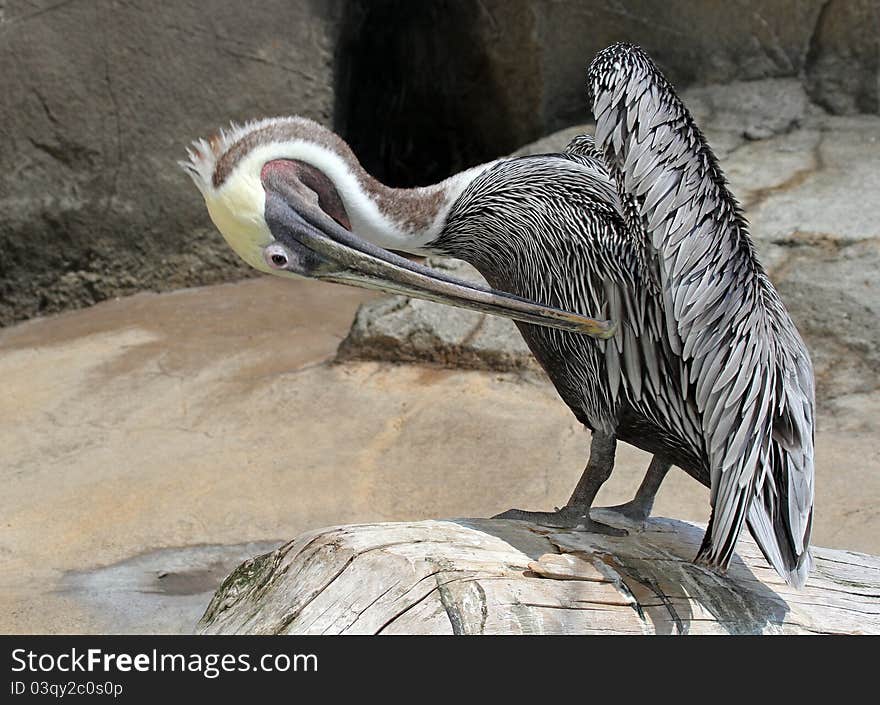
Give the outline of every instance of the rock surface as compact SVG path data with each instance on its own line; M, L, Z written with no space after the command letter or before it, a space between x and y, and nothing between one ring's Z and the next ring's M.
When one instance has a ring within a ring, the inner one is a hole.
M812 100L834 113L877 112L880 69L880 7L875 0L741 0L730 2L619 0L612 2L513 0L425 0L416 7L406 0L352 0L361 19L347 70L354 90L345 125L352 127L358 152L381 176L403 173L418 180L418 168L431 180L441 177L433 168L438 162L453 171L508 152L538 136L585 119L584 73L595 53L617 41L635 42L646 48L677 87L683 89L693 85L790 78L804 84ZM375 79L377 75L392 77L392 85Z
M584 69L596 52L617 41L630 41L644 46L677 86L805 76L811 99L836 112L877 112L880 69L880 6L873 0L779 0L773 3L749 0L731 3L679 0L660 4L643 0L622 0L613 3L551 2L490 0L482 2L488 62L508 70L508 90L540 116L545 132L584 118L583 95ZM519 57L516 67L507 67L504 35L490 30L512 16L531 29L529 40L517 46Z
M366 303L360 307L350 331L338 348L337 360L388 360L396 362L417 362L439 364L450 367L512 371L542 371L513 323L506 319L401 296L389 296ZM476 270L465 262L442 258L430 258L426 265L469 281L485 282Z
M810 105L799 81L775 79L745 84L697 88L684 97L720 158L734 193L744 206L762 260L811 350L817 377L819 402L825 410L836 410L838 422L858 427L868 420L852 412L854 397L863 400L880 387L880 281L875 274L880 266L880 148L880 116L830 117ZM426 302L397 298L366 303L340 352L347 359L419 360L455 366L510 370L529 369L529 354L511 322ZM593 129L587 125L567 129L518 150L518 155L559 151L576 134ZM478 278L478 274L463 264L455 273ZM865 414L874 414L873 401L866 406ZM450 261L440 262L441 267L460 267Z
M636 41L646 47L678 86L737 82L717 95L730 101L743 95L736 86L753 87L752 81L801 80L812 101L835 113L878 112L880 10L876 0L806 0L717 2L621 0L613 3L519 0L338 1L272 0L255 7L219 0L209 6L99 0L87 3L11 0L0 5L0 118L4 126L0 143L0 325L145 289L167 289L244 277L249 273L212 228L198 195L175 165L189 139L208 134L229 120L296 112L341 128L371 169L384 164L407 183L443 178L451 171L509 152L524 142L585 118L584 69L594 53L616 40ZM766 127L746 125L749 136L766 136ZM779 104L788 115L790 93Z
M643 45L678 87L695 83L727 83L732 81L807 76L816 100L831 90L846 91L853 103L827 101L827 105L849 110L855 104L877 107L878 8L872 0L828 2L824 0L780 0L773 3L751 0L730 3L681 0L659 4L643 0L625 0L613 3L534 3L537 42L542 50L541 69L545 84L545 112L578 120L582 113L584 66L598 50L616 41L630 41ZM844 36L853 43L848 47Z
M77 622L78 612L89 615L79 623L88 630L106 634L169 633L190 633L194 617L200 614L218 585L238 564L254 555L275 549L279 541L264 541L235 545L196 545L154 549L109 565L65 572L56 585L54 602L66 602L72 609L67 622L53 623L52 631L70 631Z
M619 538L573 530L553 530L525 522L482 520L427 521L334 527L305 533L273 552L246 561L223 582L198 625L201 634L813 634L880 634L880 557L814 547L815 567L802 591L787 586L766 564L757 546L748 538L741 539L728 572L723 576L692 564L705 527L667 519L651 519L643 531L631 526L628 536Z
M809 92L816 102L837 114L860 112L877 113L880 107L880 5L874 0L829 0L823 3L810 42L810 47L805 60L805 70Z
M333 115L333 56L341 3L272 0L253 7L235 2L215 2L208 8L195 4L118 3L107 0L79 3L7 2L0 7L0 123L0 208L0 326L22 318L82 305L146 288L166 289L243 277L248 273L213 227L198 194L176 164L190 139L207 135L231 120L295 112L328 123Z

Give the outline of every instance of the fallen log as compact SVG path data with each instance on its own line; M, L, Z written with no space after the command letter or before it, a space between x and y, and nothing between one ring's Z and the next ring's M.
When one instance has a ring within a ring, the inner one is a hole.
M310 634L722 634L880 633L880 557L823 548L813 548L815 567L803 591L789 587L769 568L752 539L742 536L732 566L724 576L692 563L705 528L691 523L655 517L643 530L618 538L572 530L550 529L525 522L479 519L365 524L334 527L307 532L270 553L246 561L223 582L198 625L199 633Z

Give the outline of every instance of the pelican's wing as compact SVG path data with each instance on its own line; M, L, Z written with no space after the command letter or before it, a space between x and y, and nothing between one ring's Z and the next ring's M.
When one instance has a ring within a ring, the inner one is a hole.
M745 220L714 157L691 116L650 58L638 47L621 43L599 53L589 68L588 87L596 120L596 141L618 186L623 210L632 237L638 240L642 268L664 310L667 342L675 354L685 361L689 377L688 391L701 416L704 451L709 460L713 514L699 558L708 564L725 567L730 561L737 538L755 497L776 492L778 513L765 517L772 528L778 520L783 528L755 532L767 556L786 553L776 542L777 533L793 534L794 568L805 551L812 497L812 445L801 450L809 456L797 470L774 458L775 423L795 423L802 436L812 434L812 400L809 417L785 409L797 407L803 400L791 398L793 387L780 352L780 329L793 326L756 258ZM800 488L792 506L779 510L780 486ZM804 374L813 383L807 354L802 345L793 354L800 361L806 360ZM801 384L795 393L811 400L812 388ZM761 523L760 510L755 510L754 526ZM798 474L810 476L808 484L797 479Z
M611 276L603 282L608 309L602 314L619 323L617 334L605 346L605 361L610 390L615 402L623 384L627 387L629 402L660 428L672 429L682 438L689 438L694 445L700 445L701 432L694 410L686 403L687 373L681 362L671 351L666 340L663 310L658 307L650 285L651 277L647 279L648 286L631 254L635 249L627 238L626 247L616 249L608 243L603 250L605 256L602 271ZM592 136L582 133L572 139L562 152L569 158L601 172L601 182L614 189L612 194L602 196L622 217L622 208L615 181L610 176L602 152L598 149ZM626 239L626 232L621 232L620 239Z
M768 475L756 487L756 496L749 510L748 525L768 561L792 585L803 587L811 566L809 549L814 493L814 381L812 365L797 331L792 326L779 331L783 345L780 349L773 400L773 418L768 457L761 463Z

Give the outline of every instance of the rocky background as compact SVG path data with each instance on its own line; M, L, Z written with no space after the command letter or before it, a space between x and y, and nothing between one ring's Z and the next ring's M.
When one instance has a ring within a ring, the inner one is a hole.
M871 266L877 220L869 214L874 195L852 201L847 186L877 173L866 165L878 131L868 118L831 116L878 113L880 5L876 0L674 0L664 3L630 0L607 2L515 0L267 0L256 5L218 0L200 3L93 0L0 0L0 205L0 325L145 289L163 290L248 276L211 226L198 195L175 165L188 141L234 119L296 112L334 126L348 138L369 169L392 184L425 183L586 119L582 85L585 66L598 49L620 39L644 45L679 87L703 85L690 105L715 120L716 147L732 158L727 168L748 170L734 175L772 268L787 271L783 294L795 299L819 284L858 321L876 307L845 288L839 279ZM808 219L794 229L777 206L780 199ZM831 180L843 179L836 202L820 200ZM822 330L837 331L840 320L824 313L814 320ZM754 124L747 109L760 102L763 117ZM866 343L858 336L843 343L861 349ZM840 231L841 215L851 218Z

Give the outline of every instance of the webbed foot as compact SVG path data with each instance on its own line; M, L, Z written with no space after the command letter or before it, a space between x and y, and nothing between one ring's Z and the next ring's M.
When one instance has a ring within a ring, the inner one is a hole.
M628 536L628 531L595 521L587 516L585 509L576 507L564 507L553 512L528 511L519 509L512 509L492 517L494 519L507 519L527 521L544 526L558 528L566 528L614 536Z
M604 518L609 519L615 523L623 522L628 524L632 524L640 528L644 528L650 515L650 508L635 500L619 505L605 507L596 507L591 510L597 518Z

